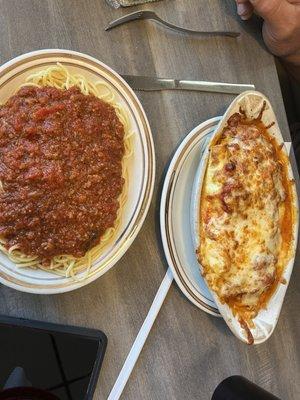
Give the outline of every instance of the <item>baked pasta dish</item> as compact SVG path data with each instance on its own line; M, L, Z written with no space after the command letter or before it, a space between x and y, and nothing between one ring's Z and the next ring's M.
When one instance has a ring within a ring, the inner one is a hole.
M282 148L283 144L279 145L259 118L251 120L241 111L231 116L222 132L216 136L210 146L210 151L201 194L200 221L200 245L197 252L203 275L210 289L215 292L221 302L227 304L245 329L252 327L252 320L267 303L277 286L282 280L282 272L291 255L292 231L294 215L292 207L293 183L287 176L288 159Z

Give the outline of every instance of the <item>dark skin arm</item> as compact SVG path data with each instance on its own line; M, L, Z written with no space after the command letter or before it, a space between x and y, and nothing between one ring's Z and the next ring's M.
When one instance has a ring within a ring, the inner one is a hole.
M267 47L275 55L281 58L289 72L300 82L300 0L236 0L237 6L237 11L243 20L249 20L254 12L261 16L264 20L262 34Z

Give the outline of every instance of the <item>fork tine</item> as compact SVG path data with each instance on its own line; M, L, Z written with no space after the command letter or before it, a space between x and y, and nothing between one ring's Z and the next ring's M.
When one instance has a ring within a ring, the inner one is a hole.
M143 11L137 11L132 13L131 13L121 17L115 20L111 21L105 29L107 31L113 28L134 20L143 19L145 16L145 12Z

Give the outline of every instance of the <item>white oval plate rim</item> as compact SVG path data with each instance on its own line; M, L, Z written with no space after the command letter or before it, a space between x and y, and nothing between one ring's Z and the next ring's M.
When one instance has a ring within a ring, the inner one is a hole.
M204 133L198 131L204 131L210 128L215 129L222 117L218 116L219 117L214 117L202 122L188 133L177 148L172 157L165 175L163 187L161 195L160 210L160 225L161 237L164 251L167 262L172 271L173 276L177 284L185 296L195 305L200 309L211 315L218 317L221 317L216 305L214 309L210 304L207 304L205 297L195 290L194 286L186 276L180 274L180 270L174 265L174 261L172 259L172 251L168 243L168 237L167 228L168 224L167 217L168 212L167 208L168 198L174 178L174 172L176 172L175 166L179 158L183 156L183 152L188 152L189 147L193 145L194 141L199 137L205 137ZM190 140L191 142L187 148L185 148ZM179 267L184 271L184 265ZM182 157L181 163L184 161L184 157ZM177 170L180 170L179 165ZM199 270L199 276L200 274L200 268Z

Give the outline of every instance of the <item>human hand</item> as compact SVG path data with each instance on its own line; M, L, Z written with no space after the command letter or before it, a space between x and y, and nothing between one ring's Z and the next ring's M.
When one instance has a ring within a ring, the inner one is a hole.
M236 0L237 6L237 11L243 20L249 19L252 15L254 11L264 19L263 28L263 37L266 45L273 54L280 57L289 64L300 68L300 0Z

